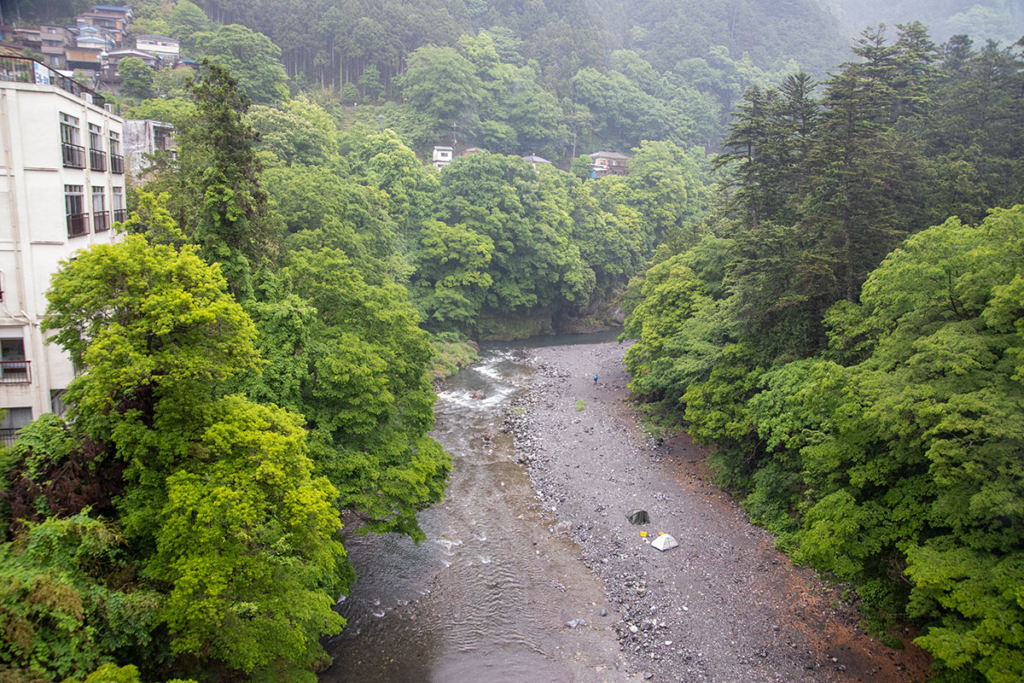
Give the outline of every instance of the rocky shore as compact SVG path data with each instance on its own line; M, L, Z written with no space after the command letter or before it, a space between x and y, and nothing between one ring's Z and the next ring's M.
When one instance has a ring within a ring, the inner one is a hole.
M621 367L624 346L607 343L533 349L529 361L536 371L531 390L509 409L501 429L515 438L515 458L527 468L539 502L552 514L549 534L568 536L579 544L584 562L602 581L615 612L601 616L613 621L629 673L642 680L743 682L752 681L922 681L927 672L928 657L912 646L900 652L886 647L858 628L859 615L810 570L795 567L773 547L771 535L753 526L732 499L711 484L703 467L704 453L684 436L667 442L645 437L626 401L628 377ZM671 534L680 545L663 553L649 544L659 532ZM649 511L651 524L631 526L625 514L636 507ZM565 628L602 628L581 622Z

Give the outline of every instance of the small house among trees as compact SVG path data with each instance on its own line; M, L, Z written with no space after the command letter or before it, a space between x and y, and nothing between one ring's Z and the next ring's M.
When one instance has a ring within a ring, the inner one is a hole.
M626 175L628 171L627 163L631 157L615 152L602 152L591 153L592 165L591 178L600 178L611 174L616 175Z
M439 171L450 164L453 158L454 150L452 146L433 146L432 163Z

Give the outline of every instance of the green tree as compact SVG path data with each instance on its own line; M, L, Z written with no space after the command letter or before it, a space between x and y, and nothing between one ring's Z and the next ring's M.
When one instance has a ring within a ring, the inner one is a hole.
M259 367L254 323L230 296L220 270L199 260L197 246L150 245L142 235L129 235L115 245L99 245L80 253L54 276L45 326L79 366L89 370L67 388L75 432L104 447L103 468L123 461L125 491L117 506L124 533L145 574L164 594L158 617L171 635L170 651L206 669L240 670L257 678L270 675L301 680L323 654L318 637L337 632L343 622L330 608L342 585L344 551L333 536L341 526L333 502L338 492L324 479L313 477L301 417L280 408L260 406L241 396L224 396L225 379Z
M404 95L412 105L440 124L450 126L454 123L469 127L475 118L475 108L482 100L482 84L475 72L472 63L452 48L428 46L417 49L409 55L407 71L400 80Z
M465 329L471 328L479 316L493 279L488 271L494 250L493 240L461 225L449 226L435 220L424 227L417 259L416 273L412 285L412 291L427 319L443 326L454 326Z
M377 135L367 135L348 156L353 165L353 172L363 183L384 191L388 200L388 212L394 221L408 253L419 238L420 229L434 213L440 184L437 176L432 167L424 166L394 132L388 129Z
M370 64L359 78L359 85L366 97L372 102L376 102L383 90L383 86L381 82L381 76L379 70L376 65Z
M211 27L209 19L199 6L187 0L179 0L171 9L168 21L170 31L169 35L179 41L182 52L187 55L191 55L195 45L195 39L198 34L208 31Z
M243 117L248 109L248 98L238 90L238 84L224 68L204 61L201 80L191 88L197 111L195 117L180 128L177 135L179 147L177 192L173 195L179 222L190 238L200 246L202 256L209 261L221 264L233 292L246 297L251 290L251 272L266 258L272 258L276 251L276 240L267 213L267 196L259 181L261 166L253 150L256 134Z
M567 190L555 177L539 174L520 158L481 153L460 160L445 169L441 179L444 213L447 225L459 226L490 239L494 245L490 271L493 281L485 302L487 308L500 315L551 305L572 306L585 305L594 286L594 274L583 264L578 247L569 242L572 227Z
M248 118L259 137L256 149L269 151L286 164L326 165L337 157L338 144L336 124L327 112L305 96L291 100L278 108L262 105L252 106L248 112Z
M427 435L433 424L434 395L427 374L433 353L428 334L418 327L419 317L408 301L406 289L385 279L371 285L343 252L321 244L312 249L298 246L290 252L288 267L272 290L252 306L259 326L266 331L260 342L275 374L245 377L242 386L248 395L287 406L305 415L310 433L310 454L318 475L324 475L339 490L338 506L358 513L370 531L399 531L419 540L425 538L416 521L416 513L441 499L452 463L439 444Z
M111 656L148 658L157 654L153 633L158 623L161 595L139 584L137 569L123 551L124 540L116 526L89 517L87 511L67 518L53 517L39 524L28 524L13 542L0 545L0 614L6 636L0 643L0 666L22 672L28 680L57 680L90 672ZM119 573L128 580L114 581L109 578Z
M151 96L153 88L155 72L152 68L145 64L141 58L135 57L130 57L121 60L118 64L118 73L122 79L121 91L127 96L140 99L144 99Z
M172 69L165 68L158 71L155 75L153 81L153 90L163 98L183 98L188 96L188 80L194 77L195 73L191 67L180 66Z
M287 74L280 62L281 51L268 37L240 25L219 26L213 31L196 34L194 52L196 57L204 59L230 73L237 82L239 88L250 100L258 104L273 103L287 100L289 95Z

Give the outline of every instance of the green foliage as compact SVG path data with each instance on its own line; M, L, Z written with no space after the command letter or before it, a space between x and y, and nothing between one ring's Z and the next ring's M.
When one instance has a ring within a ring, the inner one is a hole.
M338 631L343 621L330 609L345 577L344 550L334 537L340 527L335 490L325 478L314 476L301 417L282 408L261 406L241 396L223 396L224 379L259 367L253 322L229 295L219 268L201 262L193 245L149 244L142 235L127 235L122 241L81 252L55 275L45 329L58 331L54 337L87 372L75 380L68 389L75 432L108 449L101 466L111 468L111 458L126 462L123 496L117 506L130 548L148 582L160 590L159 607L145 626L152 631L154 618L166 626L171 643L163 651L208 668L242 671L255 677L304 680L323 655L318 638ZM114 647L102 648L104 657L116 654Z
M0 545L0 620L5 638L0 639L0 665L51 681L86 673L113 656L146 658L154 654L154 639L150 632L155 631L161 599L157 593L139 586L132 578L133 568L125 562L122 537L115 526L90 518L86 512L69 518L51 518L40 524L29 524L14 542Z
M260 104L284 101L289 98L287 74L280 62L281 51L267 36L240 25L217 26L213 31L193 35L194 47L190 50L196 59L202 59L225 70L237 81L239 89L253 102Z
M169 123L179 128L185 125L196 116L196 108L193 102L181 96L174 97L149 99L132 106L128 109L127 117L135 119L152 120Z
M172 635L172 652L219 660L247 674L271 668L282 679L297 679L323 655L318 637L337 633L345 621L330 609L341 586L339 567L345 552L334 536L341 525L332 501L336 493L326 480L312 478L301 417L279 408L259 406L241 397L227 397L209 405L199 442L205 460L175 471L167 480L167 502L161 511L162 527L156 538L156 553L146 571L152 578L174 584L160 613Z
M104 664L86 677L82 683L142 683L139 677L138 669L132 665L122 667L118 667L113 664ZM197 683L190 679L188 680L175 679L166 683ZM79 679L67 679L62 683L80 683Z
M585 410L586 406L586 401L582 400L583 399L578 399L575 404L576 411L581 412Z
M201 247L200 255L210 262L220 263L233 292L244 297L251 292L250 271L276 252L276 240L267 217L266 194L259 182L260 166L253 149L256 134L244 118L249 100L239 90L239 84L224 68L204 61L201 81L190 88L197 108L196 116L180 127L177 136L179 150L177 188L173 197L177 219L184 232Z
M260 138L256 149L269 151L286 164L326 165L337 157L336 127L333 120L327 112L307 98L299 97L286 103L279 108L263 105L252 106L248 113L249 121Z
M121 60L118 64L117 70L122 79L121 90L123 94L133 98L144 99L151 96L153 87L155 72L153 68L145 64L141 58L135 57L130 57Z
M443 332L432 336L431 342L435 355L429 374L432 379L445 379L455 374L460 370L480 359L477 348L471 345L458 334L450 332Z
M493 245L489 271L493 282L485 294L484 307L499 312L513 312L555 304L566 306L586 304L594 285L594 274L582 261L578 247L570 242L571 221L566 190L558 178L546 173L538 174L525 162L518 158L482 153L462 159L448 167L442 177L442 204L446 223L468 232L469 241L462 237L457 238L481 255L488 241ZM483 284L478 277L471 284Z
M482 101L482 84L474 72L473 65L453 48L428 46L417 49L408 56L408 68L399 82L405 96L415 107L440 124L464 123L470 120L476 105Z

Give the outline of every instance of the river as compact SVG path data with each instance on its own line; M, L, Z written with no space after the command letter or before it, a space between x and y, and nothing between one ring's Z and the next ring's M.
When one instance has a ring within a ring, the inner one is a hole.
M484 346L481 361L450 379L435 408L437 420L433 434L453 457L453 472L446 500L417 516L428 539L418 544L399 534L350 536L344 542L358 575L357 585L339 607L348 624L342 634L327 641L326 648L337 663L320 677L321 683L359 682L458 681L623 681L618 641L612 626L614 609L607 603L602 583L582 564L577 544L550 531L553 512L534 495L526 469L514 460L512 437L499 431L505 412L530 382L531 371L522 361L533 347L573 343L614 341L617 331L599 334L551 337L512 344Z

